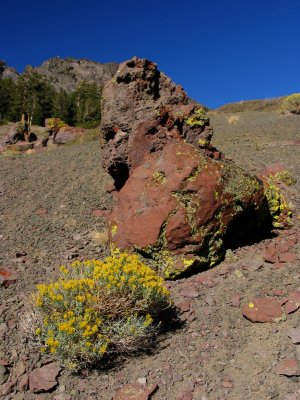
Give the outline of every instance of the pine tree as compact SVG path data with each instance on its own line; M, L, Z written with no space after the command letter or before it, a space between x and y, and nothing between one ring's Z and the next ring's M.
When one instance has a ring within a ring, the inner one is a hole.
M69 93L62 89L55 93L53 100L52 117L59 118L65 122L70 125L74 125L76 122L76 95L73 93Z
M93 121L99 123L101 117L100 110L100 102L101 94L99 89L95 83L88 83L85 81L83 81L78 88L75 93L76 99L76 114L77 124L83 126L87 123Z
M34 71L31 67L27 67L18 80L16 87L16 94L14 115L19 119L23 113L27 114L33 124L43 125L45 118L52 117L53 99L55 92L51 84L44 79L41 75Z
M16 86L14 82L11 78L2 78L4 79L0 79L0 120L14 120L13 109L14 99Z

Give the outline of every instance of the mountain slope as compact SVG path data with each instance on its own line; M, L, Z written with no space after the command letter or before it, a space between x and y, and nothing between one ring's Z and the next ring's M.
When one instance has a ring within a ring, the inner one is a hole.
M118 68L118 64L113 62L109 63L100 63L91 61L84 59L64 58L55 57L47 60L40 66L34 68L34 70L49 80L56 89L63 89L69 92L75 91L81 81L86 81L90 83L94 82L99 86L103 86L104 82L112 78L112 77L116 72Z

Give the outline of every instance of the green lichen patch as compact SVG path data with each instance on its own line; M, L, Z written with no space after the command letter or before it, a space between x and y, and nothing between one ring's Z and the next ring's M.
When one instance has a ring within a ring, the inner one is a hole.
M162 185L166 183L167 179L165 173L161 171L155 171L152 176L151 181L152 184L157 185Z
M224 174L222 180L224 180L224 193L229 193L233 195L236 201L242 201L255 195L260 188L261 184L259 180L254 176L249 175L244 172L241 168L236 167L232 171L230 165L226 165L224 168Z
M292 214L291 210L286 201L279 188L274 181L274 177L271 176L268 180L265 186L265 196L268 202L269 210L273 220L273 227L278 229L279 228L284 228L291 225L291 220Z

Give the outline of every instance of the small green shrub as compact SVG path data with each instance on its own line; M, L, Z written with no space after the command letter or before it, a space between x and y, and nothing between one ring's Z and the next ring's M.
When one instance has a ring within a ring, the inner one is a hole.
M288 170L284 169L284 170L278 172L273 176L274 180L277 180L283 182L285 185L290 186L294 185L297 181L297 180L293 174Z
M209 120L209 118L206 114L205 110L203 107L199 107L201 108L196 109L193 115L185 120L186 124L191 127L201 127L208 124Z
M287 97L283 102L283 107L284 111L290 112L296 114L300 114L300 93L296 93Z
M33 296L37 310L38 320L35 332L41 343L41 352L49 352L58 356L67 368L76 369L83 365L98 362L105 355L136 350L145 345L155 331L157 325L153 322L159 315L161 311L170 305L169 292L165 287L163 279L139 260L138 256L116 251L103 261L93 260L82 262L76 261L72 263L70 267L61 266L61 277L54 283L37 285L37 291Z

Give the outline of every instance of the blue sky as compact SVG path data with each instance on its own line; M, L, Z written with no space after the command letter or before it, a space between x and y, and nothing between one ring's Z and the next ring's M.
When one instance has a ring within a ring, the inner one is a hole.
M147 0L108 1L94 0L54 0L50 1L36 0L11 0L1 3L0 46L0 57L20 72L29 64L34 66L39 65L46 59L56 56L64 57L85 58L100 62L116 61L121 62L135 55L155 61L160 69L185 88L189 96L210 107L214 108L226 103L249 99L268 98L300 91L299 67L300 63L300 0L213 0L209 1L195 0Z

